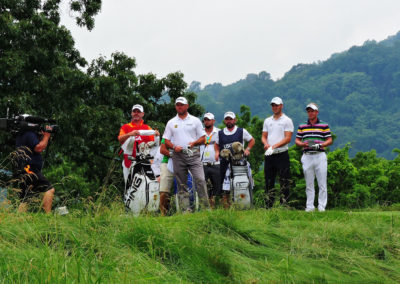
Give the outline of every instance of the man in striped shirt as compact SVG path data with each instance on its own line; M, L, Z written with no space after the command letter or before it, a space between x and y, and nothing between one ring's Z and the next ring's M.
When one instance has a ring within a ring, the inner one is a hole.
M306 183L306 191L307 199L305 211L310 212L315 210L314 203L315 193L314 184L315 176L317 179L319 189L318 202L318 211L323 212L325 209L327 202L327 159L325 151L326 147L333 143L330 129L327 123L323 122L318 119L318 106L314 103L309 103L306 108L308 119L307 123L299 125L295 141L296 145L303 148L303 155L301 160Z

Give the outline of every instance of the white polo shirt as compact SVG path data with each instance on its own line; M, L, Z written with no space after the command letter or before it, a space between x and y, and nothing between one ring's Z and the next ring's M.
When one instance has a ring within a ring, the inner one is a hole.
M244 145L244 142L245 141L248 142L252 139L253 139L252 135L245 129L243 128L243 141L237 141L240 142ZM223 131L225 135L231 135L235 134L238 128L236 125L235 125L232 131L229 131L227 127L224 128ZM216 140L217 138L217 142L216 143L218 144L219 139L217 134Z
M284 114L282 114L278 119L274 119L273 115L265 119L263 126L263 132L267 132L268 136L267 140L268 144L272 146L273 145L284 139L285 135L285 132L293 132L294 130L294 126L292 121L289 117ZM279 152L280 151L284 151L288 150L288 144L285 145L281 147L277 148Z
M201 137L205 135L201 121L196 117L189 114L185 117L187 118L181 119L177 114L173 119L169 120L166 126L163 138L171 141L175 145L179 146L184 147L188 146L190 142L193 142L197 140Z
M205 131L206 137L206 144L201 145L200 148L200 155L202 162L215 163L215 153L214 144L219 142L218 141L218 133L219 129L215 127L214 126L212 131L209 136Z

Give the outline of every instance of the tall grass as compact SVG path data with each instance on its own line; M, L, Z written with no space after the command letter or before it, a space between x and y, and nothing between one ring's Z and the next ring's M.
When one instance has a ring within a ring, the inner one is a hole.
M396 211L361 211L357 212L329 211L322 213L310 213L282 209L238 211L230 210L220 210L168 217L143 216L135 217L125 213L122 206L115 204L109 207L98 207L94 210L76 210L65 216L36 213L17 214L11 208L0 211L0 282L35 283L140 283L144 282L193 283L384 283L400 282L400 213Z

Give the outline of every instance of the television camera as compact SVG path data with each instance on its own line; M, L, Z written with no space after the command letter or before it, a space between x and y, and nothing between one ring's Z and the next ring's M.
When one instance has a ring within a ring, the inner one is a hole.
M17 115L10 115L10 106L7 106L7 114L6 118L0 118L0 130L3 130L15 133L27 131L39 132L43 131L51 133L55 133L59 130L59 126L55 124L55 120L33 116L27 114ZM46 124L50 126L51 130L46 129Z

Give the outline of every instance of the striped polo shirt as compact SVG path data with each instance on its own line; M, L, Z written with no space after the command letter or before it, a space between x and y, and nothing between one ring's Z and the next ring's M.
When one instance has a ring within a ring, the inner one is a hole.
M317 119L317 120L316 124L311 124L309 120L305 124L301 124L299 125L296 137L297 138L301 139L302 142L309 141L313 141L316 143L320 144L327 140L327 138L331 137L331 132L328 124ZM305 149L304 147L304 152L312 151L316 151L307 147ZM322 152L326 151L323 149L318 150Z

